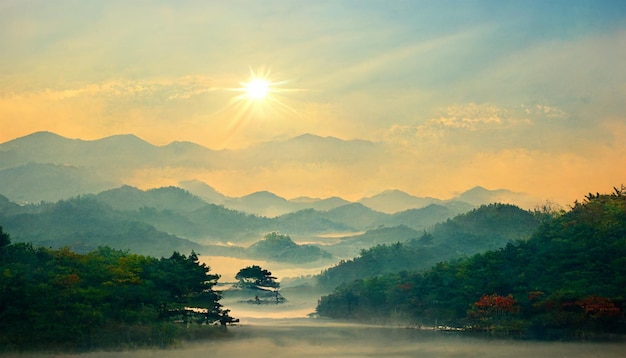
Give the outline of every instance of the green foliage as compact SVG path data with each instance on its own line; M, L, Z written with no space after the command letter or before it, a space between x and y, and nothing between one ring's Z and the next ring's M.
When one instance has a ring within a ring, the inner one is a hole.
M264 287L278 289L280 285L279 283L275 281L278 278L272 276L271 272L256 265L243 268L236 274L235 278L239 281L238 285L242 288L261 289Z
M9 234L4 232L2 226L0 226L0 250L1 250L6 246L8 246L11 242Z
M2 260L0 266L0 345L8 350L56 348L71 349L88 349L104 346L123 344L144 345L169 343L176 338L167 327L174 320L205 322L214 322L228 316L219 303L220 294L212 289L220 276L209 274L209 268L199 262L194 251L188 257L175 252L171 257L158 259L129 253L102 246L86 254L78 254L65 247L57 250L33 247L29 244L18 243L2 247ZM191 304L199 308L197 313L184 309ZM152 342L132 338L135 334ZM147 330L153 333L143 334Z
M69 247L76 252L86 253L103 245L115 248L153 256L162 256L167 255L174 251L182 251L201 250L202 246L196 243L182 239L158 230L152 225L130 218L126 215L98 201L92 196L83 196L61 201L55 203L42 203L35 205L18 206L0 210L0 220L7 231L11 232L14 242L30 242L36 245L55 248Z
M405 242L379 245L362 250L359 256L351 260L341 261L338 265L328 269L318 276L318 283L325 289L331 289L342 283L362 278L405 270L410 271L428 269L441 260L460 258L480 252L505 246L509 242L530 237L539 224L536 218L530 213L512 205L504 204L489 204L436 225L431 232L424 232L422 236ZM376 232L390 232L406 236L407 227L377 229ZM373 232L368 236L374 236Z
M441 262L428 271L391 273L371 279L361 279L339 286L329 295L320 300L317 311L321 316L363 319L388 319L399 316L415 323L432 324L436 322L468 327L479 327L509 332L522 330L529 335L551 338L564 335L579 337L595 332L624 332L624 299L626 295L626 197L622 190L610 195L590 195L584 203L576 203L571 210L546 220L528 240L521 240L494 251L489 251L453 261ZM506 311L495 303L510 299ZM361 257L369 257L370 253L364 252ZM496 306L487 308L492 303Z
M315 246L309 245L299 245L292 241L290 237L273 232L265 235L264 239L255 243L248 248L247 253L250 257L261 259L265 259L270 261L300 263L305 263L315 261L322 259L330 259L332 256L327 252Z

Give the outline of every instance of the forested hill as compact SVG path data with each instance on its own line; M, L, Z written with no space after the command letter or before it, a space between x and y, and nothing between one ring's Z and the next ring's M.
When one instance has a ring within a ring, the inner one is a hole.
M376 275L407 270L424 270L441 261L472 255L479 252L500 248L512 241L529 238L539 225L539 220L536 215L509 204L492 204L482 206L467 213L459 215L442 223L435 225L431 232L416 233L415 238L407 241L393 244L379 245L361 251L360 255L353 259L344 261L318 275L318 284L324 289L329 290L344 282ZM374 231L390 231L387 227ZM367 236L375 236L375 232L367 232Z
M499 250L478 254L466 259L441 263L428 271L420 273L401 272L354 281L337 288L332 294L322 298L316 310L321 316L364 319L374 317L387 320L394 316L407 318L414 322L431 323L436 322L464 326L468 328L526 332L535 336L548 337L565 333L579 335L600 331L623 332L625 328L623 314L626 295L626 192L623 188L610 195L589 195L584 203L575 203L571 210L543 224L529 240L510 243Z
M77 252L86 253L100 246L109 246L115 248L158 257L168 255L173 251L188 252L193 250L202 252L206 248L197 243L157 230L154 226L129 217L96 200L89 196L75 198L54 203L45 203L22 206L11 203L0 195L0 223L12 236L15 242L29 242L39 246L57 248L66 246Z

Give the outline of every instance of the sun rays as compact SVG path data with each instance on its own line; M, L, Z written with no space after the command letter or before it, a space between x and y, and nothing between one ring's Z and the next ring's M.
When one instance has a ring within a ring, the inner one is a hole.
M302 92L304 89L291 88L287 88L288 80L278 80L273 77L270 69L261 68L255 71L250 69L249 77L247 81L239 82L239 87L228 89L231 91L239 93L231 99L225 109L228 114L230 122L228 128L229 135L249 121L254 120L258 120L269 121L287 116L290 116L295 118L299 116L298 111L289 103L294 101L288 97L288 93Z

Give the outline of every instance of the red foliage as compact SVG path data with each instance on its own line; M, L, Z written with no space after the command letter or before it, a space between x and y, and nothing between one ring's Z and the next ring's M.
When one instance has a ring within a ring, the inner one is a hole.
M589 296L585 298L576 302L584 311L588 315L595 318L608 317L616 317L620 315L620 309L609 299L604 297L596 296Z
M502 296L495 294L488 295L484 294L478 301L473 304L477 314L482 315L487 315L505 313L511 313L518 312L519 310L518 302L514 299L512 295Z
M517 302L510 293L508 296L501 296L496 294L488 295L484 294L477 302L475 302L474 306L479 307L490 307L498 309L504 311L511 311L516 304L517 306Z

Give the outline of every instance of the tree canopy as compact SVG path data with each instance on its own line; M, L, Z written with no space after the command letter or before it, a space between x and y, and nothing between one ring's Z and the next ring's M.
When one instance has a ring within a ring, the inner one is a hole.
M213 289L220 275L211 274L208 266L199 263L197 255L193 252L188 256L175 252L168 258L157 258L138 255L105 247L101 247L86 254L78 254L66 248L52 249L37 247L22 243L12 244L0 227L0 235L3 243L10 243L0 247L0 347L18 350L51 347L61 347L69 349L88 349L113 345L167 345L177 338L176 328L170 324L175 321L205 323L233 320L219 302L221 294ZM198 307L192 311L186 307Z
M276 280L277 278L273 276L271 272L256 265L243 268L236 274L235 278L239 281L238 284L240 288L258 289L269 288L278 289L280 285Z
M592 332L624 332L624 300L626 296L626 192L616 189L616 193L603 195L589 195L584 203L575 203L571 210L544 221L530 239L511 242L502 248L477 254L471 257L442 262L423 272L400 271L384 275L359 279L339 286L329 295L322 297L316 311L323 316L385 321L395 319L422 324L440 323L479 329L499 329L505 331L519 331L542 337L588 334Z
M341 261L338 265L328 268L317 277L318 283L323 289L330 290L343 283L378 275L402 271L426 270L441 261L459 258L502 247L516 240L529 238L538 227L539 221L534 214L512 205L496 203L480 207L436 225L429 232L408 241L389 244L381 244L361 250L359 256L350 260Z
M333 256L316 246L308 245L301 245L297 244L287 235L282 235L275 232L264 235L264 239L257 242L250 246L247 250L248 255L255 258L264 259L270 261L282 262L303 263L324 259L329 259Z

